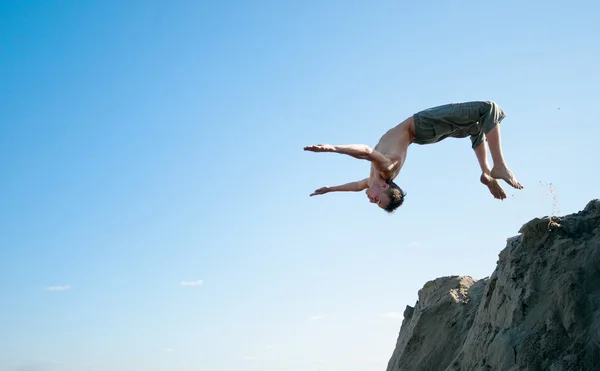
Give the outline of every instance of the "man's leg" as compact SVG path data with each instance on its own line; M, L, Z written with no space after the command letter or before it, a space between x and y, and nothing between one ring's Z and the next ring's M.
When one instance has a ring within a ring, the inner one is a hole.
M477 159L479 164L482 171L482 173L488 174L491 172L491 168L489 165L487 155L487 147L485 141L482 141L479 146L477 146L474 150Z
M485 141L482 141L474 150L482 172L480 179L481 183L487 186L490 191L495 198L500 199L505 199L506 195L504 191L496 179L495 179L490 176L491 170L489 164L487 160L487 147Z
M489 109L481 116L481 126L487 140L490 150L494 165L489 175L495 179L501 179L503 180L516 189L522 189L523 187L517 180L512 172L508 167L504 159L502 151L499 123L504 119L505 113L499 108L497 104L493 102L489 102Z

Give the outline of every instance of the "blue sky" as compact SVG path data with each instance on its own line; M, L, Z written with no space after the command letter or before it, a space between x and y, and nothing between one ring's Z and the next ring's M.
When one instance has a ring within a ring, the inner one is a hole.
M11 371L222 371L226 370L297 371L382 371L391 356L405 306L414 304L418 290L428 280L445 275L472 275L478 279L491 274L507 238L532 217L576 212L599 195L596 144L600 131L595 113L600 94L597 4L591 1L529 2L508 1L500 3L457 2L275 2L7 1L0 3L0 288L0 369ZM444 103L467 100L494 100L507 112L501 129L505 158L525 189L512 191L504 202L495 201L478 181L479 169L468 139L450 139L436 145L411 147L398 183L409 193L402 209L390 216L369 203L363 192L307 197L315 188L361 179L368 174L369 163L338 155L302 152L304 145L362 143L374 146L385 131L418 110Z

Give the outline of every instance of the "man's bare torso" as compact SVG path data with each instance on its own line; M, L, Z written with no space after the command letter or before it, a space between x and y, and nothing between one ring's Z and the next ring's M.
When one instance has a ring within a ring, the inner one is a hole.
M400 170L405 163L408 146L415 140L414 131L414 121L413 116L411 116L396 126L387 131L380 139L374 149L378 151L393 161L393 166L387 174L381 174L384 178L392 180L398 176ZM371 173L375 171L372 165L371 167Z

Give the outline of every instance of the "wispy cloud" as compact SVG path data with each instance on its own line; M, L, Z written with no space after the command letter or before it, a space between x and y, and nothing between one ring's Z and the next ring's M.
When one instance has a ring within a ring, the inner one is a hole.
M167 348L163 350L165 351L164 352L170 353L174 351L175 350L171 348Z
M182 286L200 286L203 284L203 280L197 280L195 281L181 281L180 284Z
M325 318L323 315L313 315L308 318L308 320L313 321L317 320L321 320Z
M65 291L71 289L71 286L69 285L65 285L61 286L49 286L44 289L47 291Z
M394 319L404 319L403 313L399 312L395 312L389 311L384 313L383 312L382 316L387 318Z
M258 357L254 356L244 356L243 359L248 360L258 360Z
M412 248L417 248L421 246L420 242L418 241L413 241L407 245L409 246L407 247Z
M268 349L272 349L276 346L275 345L271 344L266 344L265 348L266 347Z

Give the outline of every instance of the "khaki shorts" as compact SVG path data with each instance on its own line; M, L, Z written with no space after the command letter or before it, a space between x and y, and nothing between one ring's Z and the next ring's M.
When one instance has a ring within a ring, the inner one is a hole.
M484 136L504 119L506 115L502 109L493 101L472 101L474 102L453 103L439 106L423 110L413 115L415 127L415 134L416 138L415 143L423 145L438 142L448 137L461 138L470 137L473 149L480 145L483 141Z

